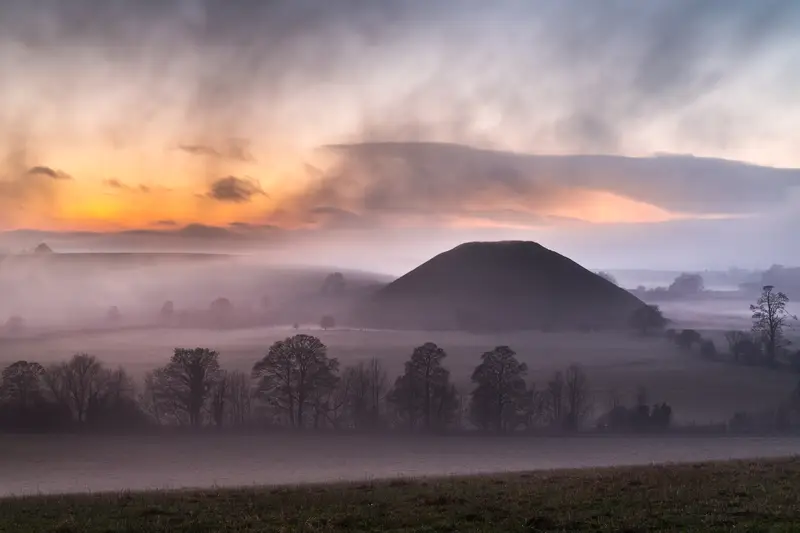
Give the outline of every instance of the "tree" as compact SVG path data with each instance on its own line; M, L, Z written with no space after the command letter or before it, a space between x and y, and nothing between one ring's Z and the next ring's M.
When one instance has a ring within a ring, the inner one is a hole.
M669 293L681 296L691 296L703 292L704 288L704 282L702 276L698 274L694 274L682 273L677 277L667 289Z
M0 399L13 405L18 413L22 415L36 403L42 399L42 377L45 371L39 363L20 360L10 365L3 370L0 385Z
M449 371L442 366L442 361L447 355L445 351L431 341L415 348L409 360L405 363L404 374L398 377L389 398L399 416L412 431L421 425L424 430L444 429L453 421L458 404L458 397L455 387L451 385Z
M592 408L588 380L584 372L580 366L576 365L571 365L567 370L565 374L565 395L567 411L565 425L566 429L574 430L579 429L584 420L590 413Z
M74 355L68 362L50 366L45 372L43 379L55 402L69 408L75 420L80 423L85 423L90 402L102 389L105 376L103 366L95 357L84 353Z
M751 306L753 324L752 329L755 337L763 341L767 360L770 364L775 361L778 351L790 343L784 336L784 330L788 325L790 320L797 320L797 317L789 313L786 308L789 299L783 292L774 292L774 287L769 284L763 287L761 295L755 304Z
M5 324L5 329L10 333L14 335L19 333L23 331L25 327L25 322L23 318L17 315L9 317Z
M700 353L702 357L711 360L716 359L717 355L717 350L714 342L710 339L707 339L700 342Z
M345 278L341 272L335 272L328 275L324 281L321 290L322 293L328 295L338 295L342 293L346 286Z
M351 426L356 429L376 429L383 424L382 409L385 400L387 385L387 376L379 360L374 358L366 362L362 361L353 366L345 368L342 374L342 385L341 390L343 395L345 416Z
M663 329L666 325L667 321L657 305L644 305L634 311L630 318L630 325L644 335L647 335L650 331Z
M545 393L544 404L544 410L550 426L555 427L563 424L564 416L564 378L562 372L556 372L548 383Z
M247 374L239 371L231 371L226 373L228 401L229 412L228 417L232 425L237 426L245 425L250 419L252 410L250 378Z
M684 329L677 335L676 339L676 343L680 348L688 351L691 350L694 344L698 344L702 341L702 337L696 330L690 329Z
M518 416L525 407L527 390L524 378L527 372L527 366L517 360L515 352L507 346L499 346L481 356L481 362L475 369L471 378L476 387L472 393L470 409L473 421L482 429L492 429L498 432L511 431L515 429Z
M615 285L618 285L616 278L611 274L607 272L603 271L597 271L596 275Z
M725 332L724 336L727 343L729 352L733 355L734 359L738 361L740 355L738 348L743 341L751 341L751 335L743 331L732 330Z
M313 406L314 395L323 389L328 390L335 388L338 378L338 359L327 357L327 347L316 337L303 334L299 334L273 344L265 357L253 366L252 378L259 380L257 387L257 394L287 419L290 426L301 428L305 427L305 415L309 406Z
M163 320L168 320L172 318L174 314L174 303L169 300L164 302L159 313L160 318Z
M168 364L148 375L145 385L151 388L148 394L153 404L151 408L156 410L156 418L168 417L179 423L187 423L193 427L199 427L203 421L202 413L220 377L220 370L217 351L199 347L194 349L176 348Z
M320 325L323 330L325 330L330 329L335 327L335 318L330 315L325 315L321 318Z
M118 322L121 318L121 312L117 306L111 306L107 313L107 320L113 323Z
M213 321L218 325L227 325L230 320L233 313L233 306L229 299L221 297L214 300L210 305L210 311Z

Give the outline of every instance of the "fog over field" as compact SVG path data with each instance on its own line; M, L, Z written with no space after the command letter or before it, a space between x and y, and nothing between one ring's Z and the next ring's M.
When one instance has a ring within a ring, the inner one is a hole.
M800 273L796 229L800 223L800 158L796 143L800 113L800 1L654 0L494 0L294 0L66 1L0 0L0 494L286 483L800 454Z
M57 440L44 436L11 437L0 435L0 496L47 493L86 492L220 486L277 485L339 481L365 481L382 478L475 474L480 473L679 462L796 455L800 450L800 441L791 438L769 437L710 438L706 437L596 437L521 439L482 437L435 437L413 438L349 436L321 436L306 438L278 435L223 436L210 435L205 438L157 437L62 436Z

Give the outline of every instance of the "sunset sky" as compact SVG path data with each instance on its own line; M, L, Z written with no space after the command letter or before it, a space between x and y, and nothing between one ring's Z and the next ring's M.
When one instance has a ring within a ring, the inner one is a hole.
M59 249L214 249L282 250L294 261L329 262L396 273L464 240L518 238L534 240L597 267L718 268L800 262L794 246L800 215L800 1L664 0L341 1L103 0L46 1L5 0L0 7L0 231L0 246L14 251L46 238Z

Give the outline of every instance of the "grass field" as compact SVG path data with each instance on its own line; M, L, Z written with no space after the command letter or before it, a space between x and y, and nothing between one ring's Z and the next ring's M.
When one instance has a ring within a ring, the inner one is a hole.
M322 532L343 531L670 531L797 531L800 524L800 461L795 459L527 473L460 478L400 480L366 484L345 484L289 488L186 491L35 497L0 500L0 530L19 533L51 531L58 532L241 532L284 531Z

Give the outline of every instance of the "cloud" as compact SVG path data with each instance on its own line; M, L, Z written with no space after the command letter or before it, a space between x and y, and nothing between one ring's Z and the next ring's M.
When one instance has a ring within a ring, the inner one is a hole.
M249 141L242 139L228 139L223 145L217 148L209 145L197 144L187 144L181 145L177 148L191 155L230 160L242 162L254 162L255 159L250 151L249 145Z
M177 226L177 222L173 220L169 219L161 219L163 220L158 220L153 222L153 225L157 226L166 227L173 227Z
M71 176L65 172L58 170L52 168L47 166L35 166L30 168L26 173L30 176L42 176L47 177L54 180L72 180Z
M256 195L260 195L267 196L260 186L256 181L249 178L241 178L229 176L215 181L211 186L207 196L216 200L223 202L241 203L248 202Z
M793 191L800 191L800 169L781 169L725 160L675 155L644 157L566 155L562 156L535 155L477 149L460 145L429 143L367 143L329 147L338 159L329 169L313 176L308 188L285 203L309 214L345 219L357 225L364 216L369 224L377 217L427 216L430 220L442 216L484 217L499 222L534 225L563 223L578 220L631 220L656 221L674 218L698 218L751 215L770 212L785 203Z

